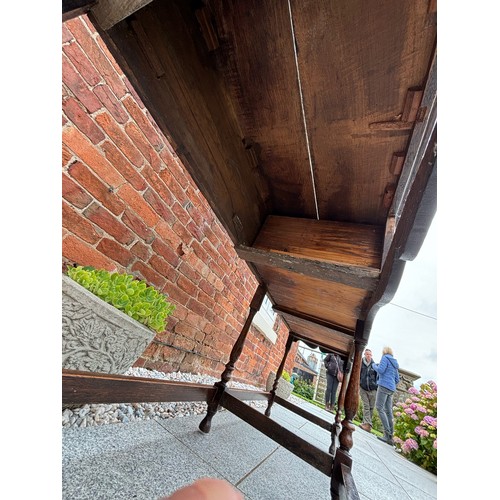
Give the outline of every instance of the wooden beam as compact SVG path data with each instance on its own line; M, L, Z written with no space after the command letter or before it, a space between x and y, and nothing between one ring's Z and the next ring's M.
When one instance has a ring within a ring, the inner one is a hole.
M97 0L62 0L62 21L64 22L89 12L92 7L97 4Z
M301 438L289 430L283 427L260 412L240 401L226 392L224 392L221 402L222 406L283 447L328 476L331 476L332 460L332 456Z
M243 245L237 245L235 249L239 257L248 262L251 262L257 265L262 265L279 268L306 276L340 283L357 288L373 291L376 287L380 271L374 268L358 266L336 264L323 261L297 257L284 253L256 248Z
M314 424L315 424L331 433L332 427L332 423L330 423L320 417L310 413L302 408L276 395L274 402L302 417Z
M70 370L62 370L62 404L130 403L145 402L158 402L207 401L212 398L216 390L213 386L200 384L186 383L139 377L132 377L121 375L104 374Z
M270 396L270 392L259 391L255 391L242 389L230 388L226 388L226 392L227 392L241 401L265 400L269 400Z
M330 323L319 318L316 318L309 315L292 310L283 306L274 306L273 309L275 311L291 318L296 318L301 320L314 326L319 326L334 332L344 337L346 340L351 341L354 335L354 331L348 329L341 326Z

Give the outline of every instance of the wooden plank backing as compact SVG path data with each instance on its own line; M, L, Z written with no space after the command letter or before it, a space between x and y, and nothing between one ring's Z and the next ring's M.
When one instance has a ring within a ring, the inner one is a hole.
M266 219L253 245L254 248L287 254L294 257L310 259L343 265L347 267L361 267L379 270L381 265L381 257L383 244L384 230L383 226L376 226L321 220L278 216L270 215Z
M277 306L296 311L346 328L353 331L357 320L368 295L364 290L337 283L301 275L281 269L256 264L256 269L266 285L271 296Z

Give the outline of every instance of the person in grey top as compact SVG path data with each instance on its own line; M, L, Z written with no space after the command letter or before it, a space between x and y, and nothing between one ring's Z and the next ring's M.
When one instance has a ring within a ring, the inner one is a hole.
M375 406L375 402L377 390L377 381L378 377L377 373L373 368L372 351L368 348L366 348L362 360L360 375L360 397L363 408L363 423L359 426L367 432L371 432L373 413Z

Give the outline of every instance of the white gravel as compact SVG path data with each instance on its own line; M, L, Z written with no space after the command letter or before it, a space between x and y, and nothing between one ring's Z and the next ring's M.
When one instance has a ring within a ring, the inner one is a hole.
M63 408L62 415L62 424L63 428L85 427L117 423L127 423L134 420L143 419L164 419L185 416L204 414L208 405L204 402L172 402L166 403L158 402L156 403L129 403L107 404L88 404L75 408L74 406ZM205 375L177 372L167 373L141 368L130 368L124 375L205 384L211 386L220 379ZM229 381L228 387L255 390L262 390L258 387L233 381ZM246 403L255 407L267 407L267 401L251 401ZM301 400L292 395L288 398L300 404Z

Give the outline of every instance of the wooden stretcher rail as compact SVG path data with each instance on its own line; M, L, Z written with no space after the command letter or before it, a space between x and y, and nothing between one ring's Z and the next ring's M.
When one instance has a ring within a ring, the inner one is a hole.
M77 404L159 402L209 401L213 396L216 390L212 385L178 382L166 380L96 373L68 370L63 370L62 381L63 385L62 404ZM227 392L243 401L262 400L269 400L270 394L269 392L232 388L226 388Z
M350 468L346 464L341 464L342 477L343 481L339 486L339 500L360 500L359 494L358 494Z
M284 407L302 417L306 419L312 423L330 432L331 432L332 428L332 424L321 418L308 412L302 408L278 396L276 396L274 402Z
M145 378L67 370L63 370L62 379L62 404L119 403L165 402L208 401L214 396L215 387L207 385Z
M306 441L287 429L278 424L262 413L247 405L225 391L220 405L228 410L280 445L287 449L303 460L328 476L331 476L333 456L329 454Z

